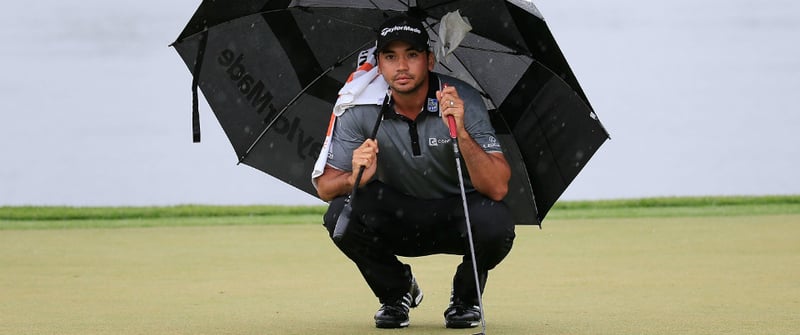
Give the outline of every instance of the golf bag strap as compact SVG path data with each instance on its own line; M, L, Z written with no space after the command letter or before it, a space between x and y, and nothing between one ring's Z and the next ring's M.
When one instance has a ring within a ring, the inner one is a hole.
M208 35L208 31L204 30L200 35L198 50L194 65L192 87L192 121L193 143L199 143L201 139L198 99L198 89L200 74L207 44Z

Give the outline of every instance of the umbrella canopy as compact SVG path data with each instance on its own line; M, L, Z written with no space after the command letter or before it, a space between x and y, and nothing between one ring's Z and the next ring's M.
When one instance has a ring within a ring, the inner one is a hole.
M316 197L310 178L314 163L322 147L332 108L339 90L356 66L359 52L374 45L377 27L388 17L403 13L423 19L432 40L437 40L440 20L445 14L456 11L469 20L472 29L449 57L438 60L435 71L465 80L481 92L512 170L512 177L506 199L517 224L539 224L555 202L608 136L596 116L540 14L530 0L381 0L359 1L331 0L262 0L216 1L204 1L173 45L193 74L195 87L199 86L234 148L240 162L261 170ZM195 101L195 135L199 136Z

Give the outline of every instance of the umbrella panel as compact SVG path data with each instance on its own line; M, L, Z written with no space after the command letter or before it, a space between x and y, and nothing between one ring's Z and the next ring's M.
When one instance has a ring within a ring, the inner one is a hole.
M591 109L562 79L539 63L535 63L528 70L499 110L507 124L513 125L510 129L519 148L528 172L535 178L531 183L536 199L539 220L543 219L549 210L571 182L607 138L607 134Z
M291 33L284 29L277 35L261 15L252 15L209 31L199 84L210 106L225 132L241 162L259 169L309 193L316 194L309 180L309 175L322 144L333 101L339 88L349 74L348 70L331 71L321 80L315 80L322 72L321 66L304 51L306 44L293 44L295 40L285 37ZM193 65L200 37L196 35L186 39L176 46L188 65ZM346 63L355 64L355 59L344 59ZM290 44L288 48L275 48L281 44ZM304 55L304 59L292 55ZM300 94L305 89L306 94Z
M277 9L289 1L253 1L218 8L211 2L204 2L174 45L191 70L200 45L201 31L208 28L208 38L199 85L242 162L274 176L312 195L317 195L308 178L322 143L336 93L355 66L357 53L374 43L374 30L386 17L407 9L403 3L393 0L363 2L339 1L292 1L292 5L309 6L304 8ZM417 9L411 12L427 18L431 39L437 39L439 16L456 9L471 19L473 30L453 55L454 61L437 64L436 71L459 77L481 90L513 172L506 201L512 209L516 224L538 224L569 183L607 137L538 12L499 1L444 1L416 1L425 11ZM326 8L313 6L369 6L376 3L381 9ZM528 44L536 47L529 52Z

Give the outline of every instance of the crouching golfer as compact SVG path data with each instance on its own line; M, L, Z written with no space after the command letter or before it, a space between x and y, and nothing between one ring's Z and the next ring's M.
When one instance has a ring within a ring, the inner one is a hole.
M477 268L482 293L485 286L488 272L501 262L510 251L515 235L510 212L502 200L507 193L510 169L497 140L482 98L474 88L459 80L432 72L435 62L434 55L430 52L428 34L420 21L405 16L387 19L378 30L376 55L379 72L388 84L391 96L388 112L384 116L375 140L369 139L381 105L357 105L337 117L331 139L327 163L321 176L315 179L319 196L330 203L323 224L332 233L349 192L353 189L359 167L365 167L353 207L346 235L335 245L354 262L382 305L373 318L378 328L396 328L409 326L409 308L418 306L423 296L409 266L400 262L396 256L414 257L442 253L464 255L453 277L450 303L443 314L447 328L465 328L479 325L481 317L468 241L456 163L446 117L455 117L458 141L463 160L466 195L473 233Z

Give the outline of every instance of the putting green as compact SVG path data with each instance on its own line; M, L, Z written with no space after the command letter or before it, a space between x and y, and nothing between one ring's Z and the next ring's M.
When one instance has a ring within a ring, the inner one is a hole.
M379 306L350 261L337 251L319 224L286 225L46 230L0 230L0 334L323 334L473 334L475 330L444 330L442 314L449 297L449 282L460 257L440 256L408 259L427 297L420 307L412 311L410 328L399 331L374 329L372 315ZM534 227L518 227L518 236L511 254L490 276L484 299L489 334L791 334L800 331L800 215L733 217L549 220L542 231Z

